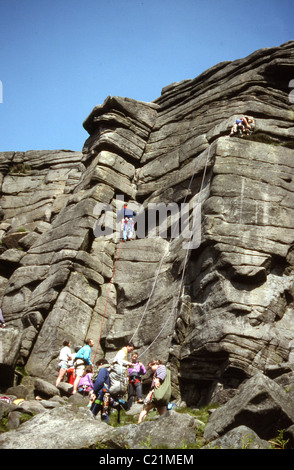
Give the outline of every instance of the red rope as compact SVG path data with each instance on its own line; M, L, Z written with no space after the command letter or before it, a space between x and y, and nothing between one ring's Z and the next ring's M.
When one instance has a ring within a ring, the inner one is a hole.
M117 262L122 245L124 241L123 239L122 241L119 248L114 266L112 275L109 286L108 293L105 306L104 312L101 325L100 332L100 333L97 346L93 357L92 362L94 362L100 342L102 334L102 330L106 312L108 301L112 284L113 279L115 272Z

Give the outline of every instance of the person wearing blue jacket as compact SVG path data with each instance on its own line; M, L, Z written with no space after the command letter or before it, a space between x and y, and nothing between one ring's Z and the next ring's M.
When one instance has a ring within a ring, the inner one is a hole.
M96 398L91 408L91 412L95 417L101 410L101 418L104 420L109 421L108 411L109 403L108 403L110 396L109 397L110 379L109 370L111 366L110 366L105 358L101 358L103 359L98 360L96 364L98 367L98 374L96 379L94 383L94 393Z
M78 386L80 380L83 375L85 368L86 365L92 365L91 358L91 348L93 347L94 343L92 339L87 339L86 342L85 346L82 347L77 353L75 357L74 364L75 362L75 373L76 377L74 382L72 394L76 394Z

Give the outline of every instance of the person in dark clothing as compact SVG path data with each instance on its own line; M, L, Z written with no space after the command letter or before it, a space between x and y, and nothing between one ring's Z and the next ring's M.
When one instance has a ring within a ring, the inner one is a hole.
M109 370L110 366L105 358L101 358L103 359L98 360L96 364L98 367L98 374L96 379L94 383L94 393L96 398L92 404L91 411L95 417L101 410L101 418L108 422L109 420L109 405L110 393L109 395L110 379Z

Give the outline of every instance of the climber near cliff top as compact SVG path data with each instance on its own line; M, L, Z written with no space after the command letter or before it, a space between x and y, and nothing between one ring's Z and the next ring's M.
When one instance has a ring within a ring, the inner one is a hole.
M236 121L231 130L230 137L234 136L235 135L240 135L241 138L245 135L250 135L253 131L254 121L252 117L249 117L245 116L236 120Z
M133 216L134 218L136 216L136 212L128 208L127 204L125 204L123 209L122 210L118 212L118 218L123 217L122 223L123 239L125 241L129 240L131 241L133 237L134 233L134 223Z

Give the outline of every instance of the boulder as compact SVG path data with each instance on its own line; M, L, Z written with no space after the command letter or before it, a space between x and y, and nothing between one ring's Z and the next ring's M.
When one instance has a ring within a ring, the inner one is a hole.
M201 449L241 449L245 450L250 449L270 449L271 444L266 441L262 439L251 429L243 425L241 425L231 430L224 435L212 441Z
M20 399L22 398L26 400L30 392L28 388L22 384L17 386L9 387L6 391L6 392L8 395L12 395Z
M51 409L37 415L14 430L7 433L0 435L0 449L82 449L95 444L100 440L102 434L107 434L110 429L108 425L104 423L94 419L91 412L80 408L62 407Z
M242 385L235 396L225 404L213 412L208 422L204 431L204 438L208 443L222 436L231 430L241 425L249 427L262 439L268 440L277 436L280 429L285 429L294 424L294 407L293 403L289 401L287 394L281 387L272 380L260 373L258 373Z
M35 389L35 393L36 395L41 397L48 398L52 397L56 395L60 395L58 388L54 385L42 379L38 378L35 381L34 385Z

